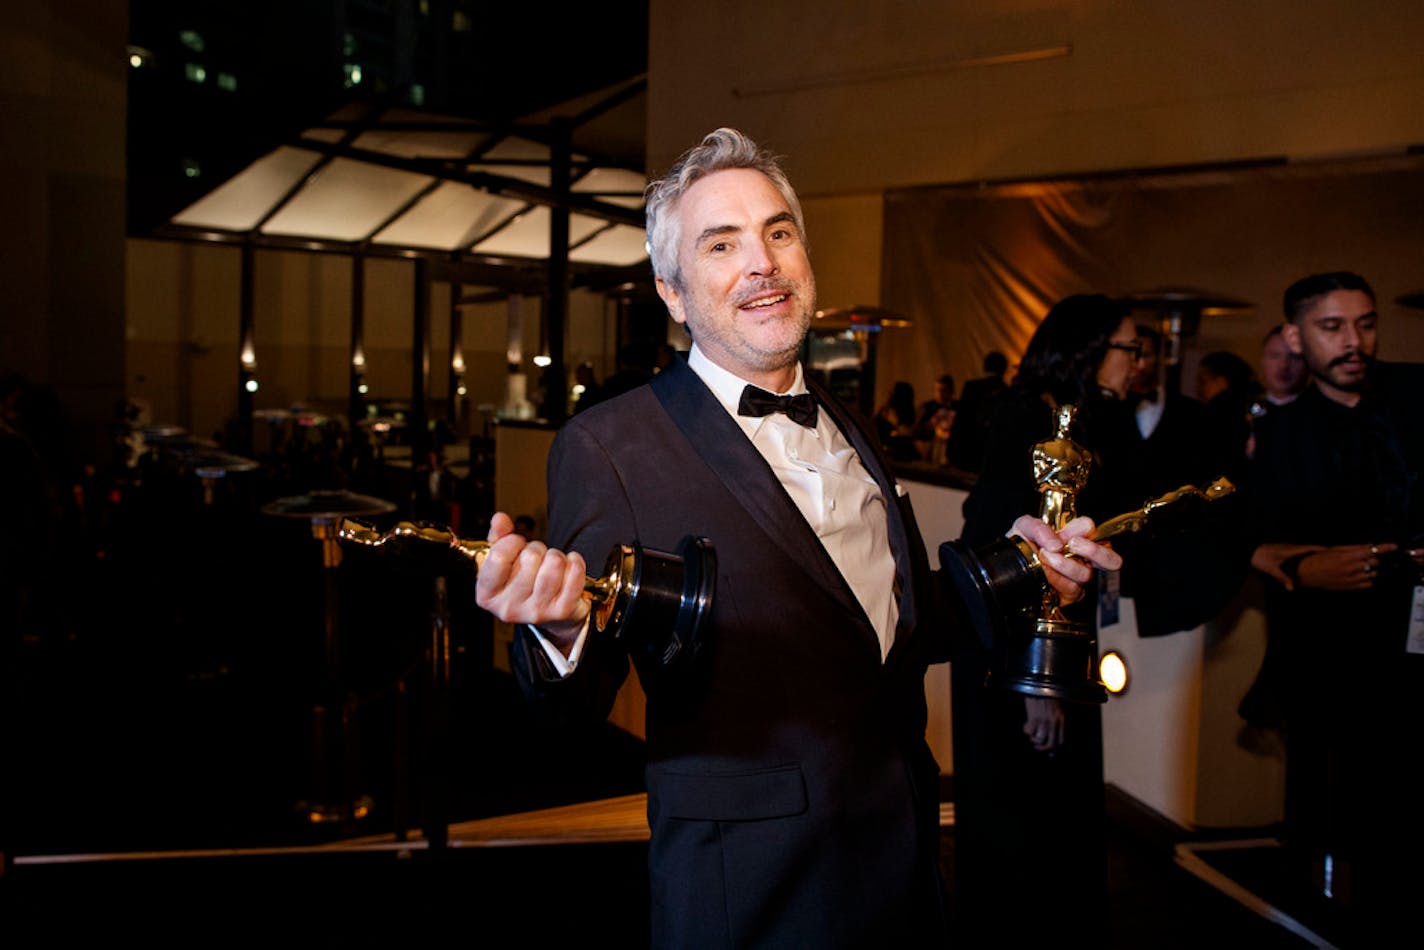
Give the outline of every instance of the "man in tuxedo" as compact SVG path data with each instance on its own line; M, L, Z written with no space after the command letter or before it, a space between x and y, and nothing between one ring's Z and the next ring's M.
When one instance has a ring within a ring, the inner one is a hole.
M709 134L646 192L647 233L657 288L671 315L691 336L690 350L641 387L575 416L556 435L549 461L549 547L513 535L505 514L495 514L477 581L478 604L518 627L512 662L531 699L562 716L605 717L630 665L626 650L590 625L582 590L587 569L620 543L671 551L690 535L708 539L716 553L715 590L704 625L706 644L690 672L637 667L645 690L651 932L654 947L941 947L948 933L938 863L938 767L926 743L926 665L948 659L954 625L910 508L868 426L806 374L797 357L816 305L800 204L775 158L734 129ZM1096 568L1114 569L1122 558L1087 539L1093 524L1083 518L1058 533L1026 514L1014 530L1038 548L1047 580L1072 602ZM578 883L551 881L551 905ZM782 396L785 413L753 406Z
M1133 539L1122 546L1128 562L1121 575L1121 593L1133 599L1139 636L1154 637L1191 629L1215 616L1235 594L1247 574L1249 551L1229 527L1234 517L1239 517L1240 500L1229 498L1209 507L1201 519L1161 527L1153 539ZM1149 323L1137 323L1139 351L1128 387L1128 400L1133 403L1140 440L1134 452L1123 453L1120 463L1133 469L1119 478L1138 488L1144 501L1188 483L1202 487L1229 473L1213 438L1205 404L1167 385L1160 332Z

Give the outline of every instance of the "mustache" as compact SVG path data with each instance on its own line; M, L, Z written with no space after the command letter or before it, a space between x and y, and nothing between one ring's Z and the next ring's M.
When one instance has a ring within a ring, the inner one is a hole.
M1358 359L1365 363L1367 367L1374 363L1374 358L1359 351L1353 351L1337 357L1327 363L1327 368L1335 367L1351 360Z
M755 300L774 294L794 295L795 287L791 281L776 278L760 281L740 294L734 302L738 306L742 306Z

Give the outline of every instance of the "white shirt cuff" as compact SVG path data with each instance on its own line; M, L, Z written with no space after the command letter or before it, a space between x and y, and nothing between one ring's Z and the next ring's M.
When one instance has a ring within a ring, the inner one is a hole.
M567 658L536 626L526 625L528 629L536 639L561 677L568 677L576 668L591 625L592 613L590 612Z

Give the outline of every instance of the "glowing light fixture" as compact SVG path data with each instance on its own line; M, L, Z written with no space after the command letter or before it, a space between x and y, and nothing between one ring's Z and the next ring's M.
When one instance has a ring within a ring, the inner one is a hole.
M534 357L533 361L535 365L541 368L549 366L552 361L550 356L546 354L541 354Z
M1126 691L1129 681L1128 668L1124 657L1116 651L1108 651L1099 659L1099 675L1104 686L1111 695L1119 695Z

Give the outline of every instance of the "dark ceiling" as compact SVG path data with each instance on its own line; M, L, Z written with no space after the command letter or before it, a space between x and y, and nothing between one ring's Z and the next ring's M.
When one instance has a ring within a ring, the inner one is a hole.
M129 233L144 235L252 162L353 101L414 107L440 115L492 122L515 121L644 73L647 60L647 0L608 0L594 5L538 0L502 5L462 0L302 0L130 0L130 52L143 56L143 65L129 71ZM618 153L600 156L642 170L642 128L637 122L616 128L597 129L597 148ZM350 83L352 65L361 68L361 82Z

